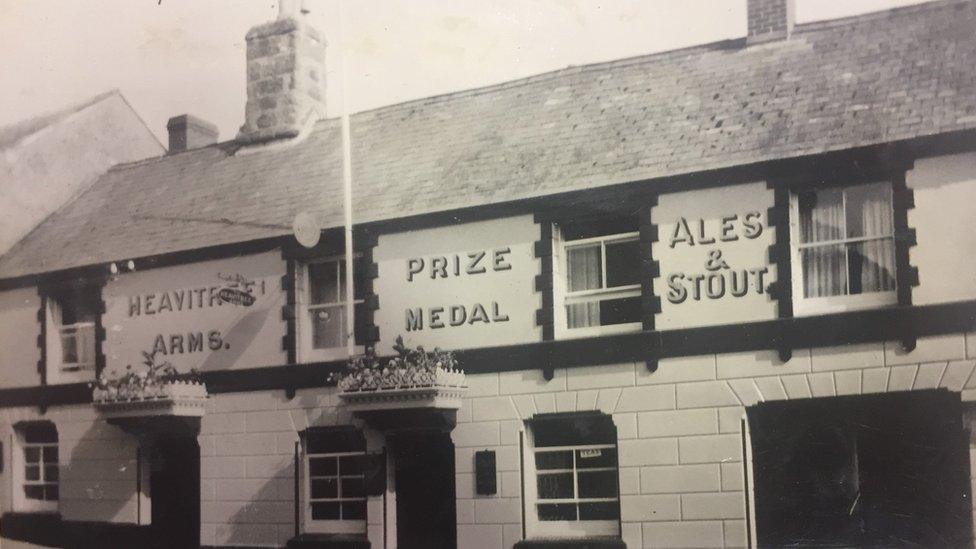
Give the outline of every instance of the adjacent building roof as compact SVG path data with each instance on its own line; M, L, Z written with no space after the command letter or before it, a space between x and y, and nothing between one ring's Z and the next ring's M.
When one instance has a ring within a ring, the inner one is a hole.
M85 190L111 167L120 163L161 155L165 149L118 91L111 91L57 111L0 128L0 196L3 200L3 214L0 218L0 254L6 251L50 214Z
M976 127L976 2L951 0L796 27L790 39L752 46L738 40L563 70L493 86L418 100L353 115L354 220L358 223L435 212L887 142ZM231 142L114 168L82 196L52 216L0 260L0 278L288 234L295 213L315 207L325 227L342 225L340 130L338 120L322 120L301 142L247 151Z

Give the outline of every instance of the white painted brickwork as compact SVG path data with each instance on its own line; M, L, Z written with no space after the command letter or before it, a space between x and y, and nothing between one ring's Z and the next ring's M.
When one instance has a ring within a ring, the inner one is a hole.
M647 372L642 362L596 368L557 369L552 381L544 381L541 370L468 376L470 387L451 437L455 443L458 540L463 549L509 549L523 535L519 443L524 420L540 412L598 410L611 414L618 429L621 498L622 536L629 547L744 547L745 535L741 421L746 406L768 400L946 387L976 402L976 333L920 339L916 351L905 354L896 343L795 351L791 361L781 365L772 351L662 360L656 373ZM302 390L290 401L281 390L212 396L200 433L202 541L205 545L283 546L294 533L294 446L300 431L310 426L354 423L331 389ZM135 481L136 440L98 419L90 405L52 408L42 416L36 408L11 408L0 410L0 433L9 440L14 422L47 418L57 425L61 449L61 512L65 519L132 523L137 520ZM474 452L494 449L497 460L497 493L489 496L475 495ZM379 548L382 537L382 499L373 497L368 504L369 534ZM11 493L10 466L0 477L6 495ZM4 457L10 463L9 442ZM976 448L972 455L976 471Z
M630 549L645 547L742 547L746 545L741 423L746 407L764 401L943 387L962 392L965 399L976 400L976 334L921 338L914 353L904 353L897 342L868 344L794 351L792 359L784 365L773 350L661 360L657 372L648 373L643 363L556 370L553 380L545 382L541 370L469 376L472 388L464 403L453 437L457 447L458 545L466 549L508 549L521 535L518 457L518 430L537 412L599 410L612 415L618 434L622 537ZM474 495L473 453L482 448L497 451L499 493L490 497Z

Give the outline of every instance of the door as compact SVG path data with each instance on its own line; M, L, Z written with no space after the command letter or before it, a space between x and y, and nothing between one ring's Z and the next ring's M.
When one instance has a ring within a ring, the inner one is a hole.
M747 409L757 546L761 547L808 546L854 547L951 547L970 546L972 518L968 437L962 423L960 396L942 389L874 395L848 396L762 403Z
M456 544L455 482L454 446L448 433L421 433L395 436L393 440L395 463L397 528L398 549L454 549Z
M159 439L154 444L151 466L150 486L151 502L151 516L154 547L160 549L200 547L200 449L196 438L185 436Z

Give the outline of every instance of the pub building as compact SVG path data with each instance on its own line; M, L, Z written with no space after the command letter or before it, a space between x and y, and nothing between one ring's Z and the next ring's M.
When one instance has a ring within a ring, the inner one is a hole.
M577 68L356 113L350 117L353 246L344 248L342 123L323 116L324 38L289 9L247 34L247 102L244 124L236 138L218 143L210 124L190 116L173 118L167 155L115 166L0 257L0 530L5 538L72 547L509 548L767 547L812 545L961 547L972 545L970 402L976 399L976 238L971 213L976 181L976 1L948 0L794 26L792 0L749 0L746 37ZM365 389L332 381L348 362L350 330L356 354L393 355L395 344L453 351L457 364L424 381ZM98 375L144 388L130 395L94 384ZM168 365L186 376L147 380ZM314 237L298 242L293 225Z

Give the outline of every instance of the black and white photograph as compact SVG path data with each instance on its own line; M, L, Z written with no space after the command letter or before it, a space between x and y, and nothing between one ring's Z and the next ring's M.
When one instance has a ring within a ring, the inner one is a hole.
M976 0L0 0L0 473L0 549L368 549L973 548L976 437Z

